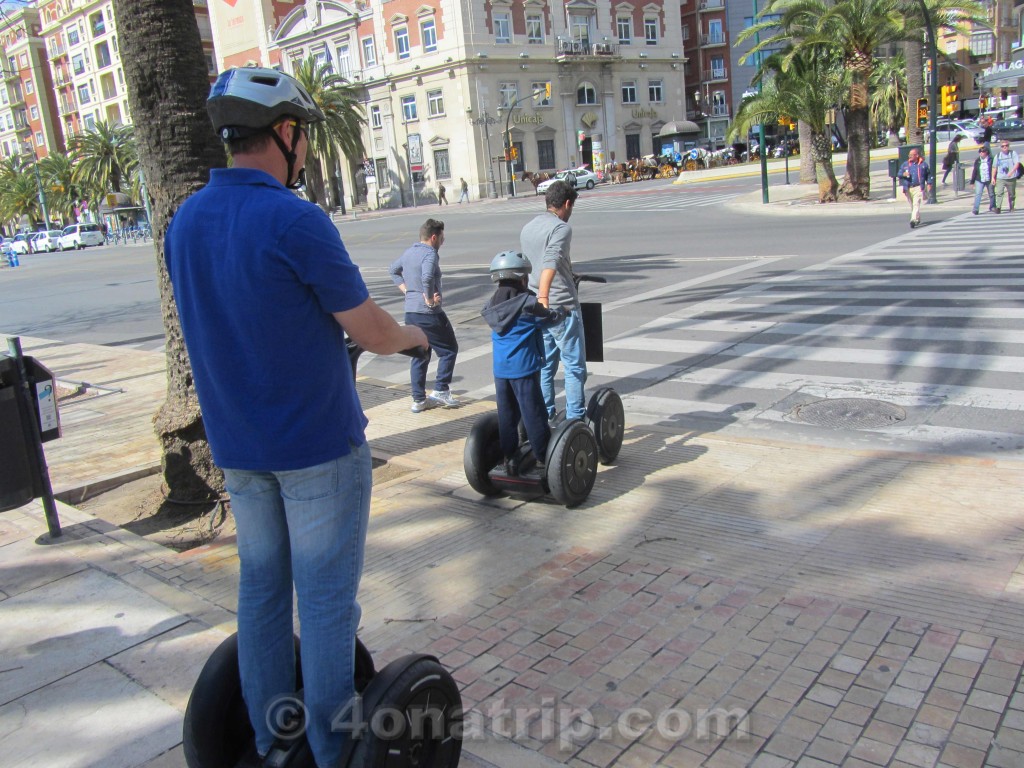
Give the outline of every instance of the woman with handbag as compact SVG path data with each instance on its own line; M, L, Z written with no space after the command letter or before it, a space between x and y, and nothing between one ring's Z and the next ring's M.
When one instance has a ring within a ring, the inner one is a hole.
M947 148L947 152L943 159L942 165L944 172L942 180L943 185L947 184L947 178L949 174L956 166L959 160L959 142L966 137L962 134L957 133L950 142Z

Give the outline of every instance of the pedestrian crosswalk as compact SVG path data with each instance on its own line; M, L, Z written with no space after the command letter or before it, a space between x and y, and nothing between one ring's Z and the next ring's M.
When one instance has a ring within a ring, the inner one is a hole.
M604 190L599 194L590 193L585 190L581 191L574 208L576 214L591 212L653 212L672 211L710 206L719 206L738 196L737 192L719 193L705 193L696 188L684 189L671 188L663 190L640 193L620 193ZM506 201L498 212L505 214L520 214L526 212L535 212L543 208L543 197L529 195L514 200Z
M830 429L837 440L869 438L872 445L977 454L1024 449L1024 215L974 217L969 213L809 267L753 282L655 319L632 331L604 341L606 362L592 366L596 384L607 378L619 382L630 422L677 422L693 414L711 424L731 423L769 434L808 434ZM852 398L867 404L894 404L905 418L853 432L838 426L816 427L802 422L799 409L816 400Z

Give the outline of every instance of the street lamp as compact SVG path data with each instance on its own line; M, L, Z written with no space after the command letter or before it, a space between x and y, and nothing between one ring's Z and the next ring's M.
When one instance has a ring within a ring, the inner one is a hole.
M45 199L45 195L38 167L38 160L34 152L24 154L24 162L32 162L35 176L37 182L38 196L43 216L44 228L46 230L50 229L50 223Z
M758 143L759 147L759 160L761 173L762 199L763 204L769 204L769 198L767 168L767 156L765 142L765 137L764 122L759 123ZM758 15L758 5L757 0L753 0L753 18L755 23ZM760 93L762 88L763 72L761 77L758 81L757 91ZM757 52L757 63L760 70L761 58L761 51ZM755 34L755 44L759 45L760 41L760 37L759 32Z
M938 89L938 68L935 33L931 17L924 0L918 0L923 16L927 33L928 53L931 64L929 91L929 159L933 176L928 201L932 204L936 203L936 186L935 182L937 145L936 134L936 124Z

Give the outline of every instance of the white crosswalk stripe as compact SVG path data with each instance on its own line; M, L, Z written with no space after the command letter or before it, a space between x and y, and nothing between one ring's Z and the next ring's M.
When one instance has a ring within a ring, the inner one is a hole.
M576 213L595 212L650 212L675 211L694 207L719 206L738 195L735 193L704 194L696 190L677 190L674 189L648 193L616 194L612 193L595 195L582 191L575 205ZM518 200L505 202L498 213L519 214L526 212L536 212L543 207L542 196L526 196Z
M1024 213L1011 215L960 216L813 266L763 280L658 318L618 338L605 339L606 363L591 365L596 387L607 377L620 380L629 421L653 423L686 414L741 423L748 427L798 431L816 428L800 423L794 409L815 400L839 397L882 400L905 408L904 421L866 431L884 444L955 450L971 454L1024 449L1024 232Z

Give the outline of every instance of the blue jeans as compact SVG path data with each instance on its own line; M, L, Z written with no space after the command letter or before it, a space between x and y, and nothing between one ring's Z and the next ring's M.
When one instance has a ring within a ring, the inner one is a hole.
M556 413L555 403L554 380L560 361L564 362L565 393L566 399L566 419L582 419L585 415L586 406L584 396L584 386L587 376L584 335L581 310L577 307L560 323L547 326L543 330L545 362L541 372L541 387L549 418L553 418Z
M435 390L442 392L449 391L459 346L452 326L444 311L434 313L406 312L405 317L405 325L415 325L422 329L427 338L431 349L425 357L413 357L410 364L411 392L413 400L424 400L426 396L425 390L427 373L430 361L431 351L436 351L439 358L435 381Z
M346 734L331 731L331 718L353 695L355 639L361 613L356 598L362 568L372 482L370 449L365 441L345 456L307 469L273 472L223 470L237 527L237 542L241 568L238 605L239 664L244 696L260 753L267 753L275 738L273 706L280 697L292 697L296 689L293 637L292 602L293 582L298 598L308 739L319 767L338 764Z
M503 454L506 459L513 458L519 445L518 423L522 421L534 455L539 462L544 462L550 435L546 409L541 390L539 371L529 376L518 378L495 378L496 399L499 422L499 439Z
M995 199L994 190L990 181L980 181L975 181L975 192L973 206L973 211L977 213L980 209L980 205L984 192L987 188L990 208L995 208Z

